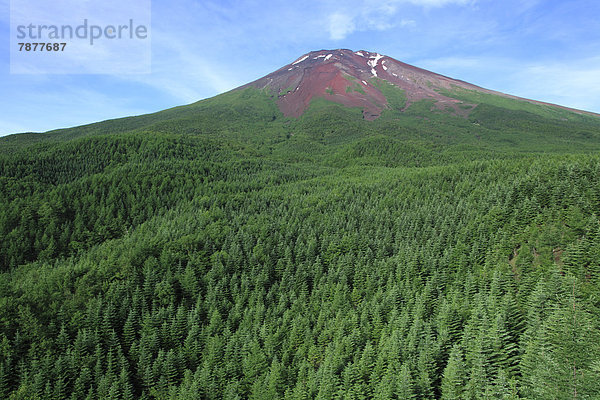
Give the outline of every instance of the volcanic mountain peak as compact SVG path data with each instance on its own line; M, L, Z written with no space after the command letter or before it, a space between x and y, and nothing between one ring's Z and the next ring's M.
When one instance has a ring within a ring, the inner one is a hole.
M489 90L416 67L378 53L361 50L338 49L314 51L306 54L276 71L245 86L250 86L266 90L275 98L280 109L285 116L298 117L308 108L312 99L321 98L351 107L358 107L362 109L364 118L370 120L378 118L383 110L395 107L403 111L412 104L421 100L432 100L434 109L445 110L457 115L466 116L475 105L445 95L452 91L463 89L546 105L546 103L520 98ZM401 90L405 99L401 107L391 104L384 93L390 93L389 88L395 88ZM580 110L569 110L582 113Z
M362 109L365 119L376 119L384 109L389 108L388 100L382 91L382 85L390 84L404 91L406 99L404 108L417 101L425 99L434 100L437 108L449 108L457 114L465 114L464 109L457 106L463 102L444 96L438 92L442 89L449 89L453 86L484 91L484 89L412 66L381 54L362 50L356 52L346 49L316 51L303 55L293 62L270 74L248 85L269 90L273 96L277 96L277 102L282 112L287 116L298 117L307 109L312 99L320 97L330 101Z

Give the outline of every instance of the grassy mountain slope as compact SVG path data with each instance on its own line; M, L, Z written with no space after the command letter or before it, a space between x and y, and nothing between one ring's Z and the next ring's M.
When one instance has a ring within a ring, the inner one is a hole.
M320 99L313 100L307 114L297 119L283 117L273 100L274 94L252 88L236 90L186 106L182 106L152 114L113 120L40 134L26 134L1 138L2 151L11 151L23 146L72 140L83 137L123 133L167 133L225 137L247 143L274 144L298 132L324 136L341 135L346 139L353 134L366 135L385 132L407 139L451 145L456 144L473 144L480 147L514 151L577 151L584 147L590 151L597 150L597 145L600 117L576 113L563 109L457 88L443 94L463 101L470 112L465 119L434 107L432 101L424 100L404 108L402 90L382 80L373 79L373 83L383 90L390 103L382 118L372 121L364 121L358 109L351 109ZM325 132L329 127L334 131Z

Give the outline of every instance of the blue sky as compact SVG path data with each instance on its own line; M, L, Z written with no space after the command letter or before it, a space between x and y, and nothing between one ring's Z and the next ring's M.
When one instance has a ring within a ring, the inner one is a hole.
M210 97L266 75L311 50L343 48L375 51L414 65L498 91L600 113L600 3L596 0L545 1L537 0L410 0L316 1L153 0L151 32L152 48L152 72L148 74L95 75L89 74L10 74L10 0L0 0L0 82L0 135L26 131L44 131L119 117L152 112Z

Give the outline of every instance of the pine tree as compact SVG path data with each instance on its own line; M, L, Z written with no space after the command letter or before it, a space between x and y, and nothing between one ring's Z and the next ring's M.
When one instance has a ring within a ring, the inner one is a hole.
M138 330L136 313L133 307L129 312L128 316L124 324L123 329L123 342L127 349L131 347L135 339L137 330Z
M479 399L483 394L487 392L489 384L489 377L487 368L489 364L489 362L485 354L480 350L474 354L471 365L464 393L465 399L472 400ZM476 348L481 348L481 344L475 344ZM481 342L481 339L477 340Z
M131 400L134 398L133 385L131 384L129 372L125 366L123 366L120 373L119 378L119 385L121 389L121 396L123 400Z
M452 348L446 368L444 370L441 386L442 400L461 400L465 384L465 366L463 360L462 352L459 345L457 344Z
M389 365L381 380L377 381L374 394L374 399L379 400L385 400L394 398L396 395L398 375L394 369Z
M410 369L407 364L408 363L403 363L400 369L397 381L397 385L396 392L397 398L402 399L411 399L415 398L415 390L411 373Z
M539 349L531 349L539 353L536 368L530 371L531 376L524 376L530 383L533 394L541 399L553 396L560 398L592 398L600 396L600 383L594 364L600 357L600 331L594 322L590 313L584 308L585 304L579 301L575 295L575 288L576 282L572 280L573 290L571 295L562 299L555 310L544 323L540 333L541 338Z
M509 379L504 370L500 368L494 381L493 386L491 390L491 398L495 399L506 400L518 400L519 398L516 382L515 378Z
M269 398L276 399L281 398L285 390L285 383L284 372L281 365L276 357L271 364L267 381L267 391Z
M324 364L319 370L320 374L320 378L318 386L318 391L316 399L321 400L333 399L337 393L338 387L338 377L336 376L332 365L328 364Z
M174 350L172 349L167 352L162 369L162 373L166 379L168 386L172 386L176 384L178 380L178 373L177 362Z
M84 367L79 374L75 381L72 396L72 398L76 399L80 399L84 398L88 392L91 386L92 382L92 374L88 367Z
M11 391L11 387L10 376L9 368L7 368L7 364L3 359L0 363L0 398L8 398Z

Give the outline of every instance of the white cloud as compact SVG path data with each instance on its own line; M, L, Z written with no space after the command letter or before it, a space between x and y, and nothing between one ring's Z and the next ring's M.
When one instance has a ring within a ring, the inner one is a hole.
M19 132L25 132L28 128L21 124L15 124L14 122L10 121L0 120L0 137L12 134Z
M339 13L335 13L330 16L329 21L329 31L331 39L336 40L340 40L346 38L350 34L356 30L356 26L352 17L348 15Z
M560 105L573 108L600 113L600 57L594 57L584 58L567 62L546 62L542 61L530 62L506 58L484 57L446 57L434 59L416 61L418 66L481 86L490 89L521 97Z
M336 10L329 14L328 21L328 30L331 40L338 40L344 39L353 32L358 31L376 30L381 31L391 29L397 27L413 27L417 25L415 20L403 18L399 18L399 12L402 6L412 5L427 8L442 7L448 5L454 5L463 6L475 3L476 0L369 0L365 1L349 1L341 11L337 5L331 6Z
M408 0L409 3L420 6L429 7L440 7L452 4L459 5L465 5L474 3L474 0Z
M189 36L180 32L176 35L163 31L155 29L153 48L154 53L166 55L160 58L155 57L153 61L153 71L151 75L141 75L125 78L138 81L166 93L181 102L189 102L196 101L206 96L207 93L217 94L234 88L244 83L234 78L228 72L228 62L227 58L204 53L188 45L193 42L194 36L193 31Z
M594 57L570 63L554 62L556 63L531 64L513 73L514 90L521 96L549 102L569 107L600 113L600 57Z

